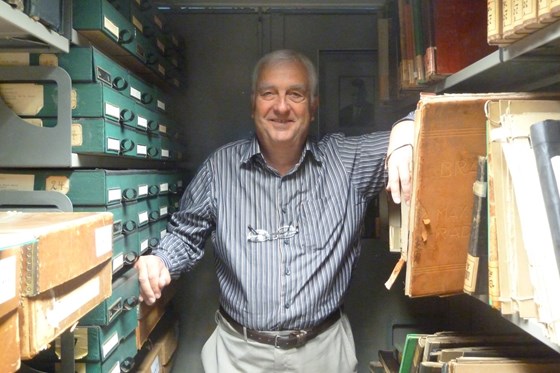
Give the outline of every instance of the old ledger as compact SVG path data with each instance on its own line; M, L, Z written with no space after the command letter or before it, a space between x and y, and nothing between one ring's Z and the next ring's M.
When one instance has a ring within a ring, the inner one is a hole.
M473 199L472 187L477 175L478 156L486 154L485 141L485 126L484 103L489 98L485 95L458 95L421 96L416 113L416 132L413 167L413 187L410 211L409 231L410 230L405 288L405 294L412 297L421 296L458 294L463 292L466 262L471 226Z

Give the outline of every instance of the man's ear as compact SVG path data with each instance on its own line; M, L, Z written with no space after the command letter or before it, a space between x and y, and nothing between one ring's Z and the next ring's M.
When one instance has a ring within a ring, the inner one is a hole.
M312 118L314 118L317 112L319 104L319 96L315 96L312 100L310 106L310 113Z
M255 100L256 100L256 96L253 92L251 95L251 117L254 118L254 115L256 103Z

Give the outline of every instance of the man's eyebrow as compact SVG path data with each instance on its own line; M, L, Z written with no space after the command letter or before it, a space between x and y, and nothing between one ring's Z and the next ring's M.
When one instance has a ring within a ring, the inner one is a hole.
M257 90L260 91L270 89L277 89L278 87L272 84L260 84L257 86ZM305 84L297 84L289 86L287 90L299 90L304 91L307 89Z

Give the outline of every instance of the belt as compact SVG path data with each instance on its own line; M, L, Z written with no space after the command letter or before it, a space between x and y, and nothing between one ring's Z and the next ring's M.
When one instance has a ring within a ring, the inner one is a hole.
M260 343L271 345L280 349L289 349L303 346L310 340L314 338L326 330L341 318L341 310L338 309L325 318L321 323L311 328L298 330L295 330L287 334L272 334L269 332L263 332L246 328L236 321L220 306L219 311L223 318L228 321L232 328L242 335L246 336L247 338Z

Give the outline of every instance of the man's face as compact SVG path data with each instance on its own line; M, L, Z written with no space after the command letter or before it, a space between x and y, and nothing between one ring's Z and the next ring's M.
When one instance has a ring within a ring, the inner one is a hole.
M261 145L268 149L276 145L303 146L308 135L310 122L317 105L311 97L306 70L302 63L292 62L282 62L263 67L258 80L256 90L253 95L253 117L255 121L256 133Z

